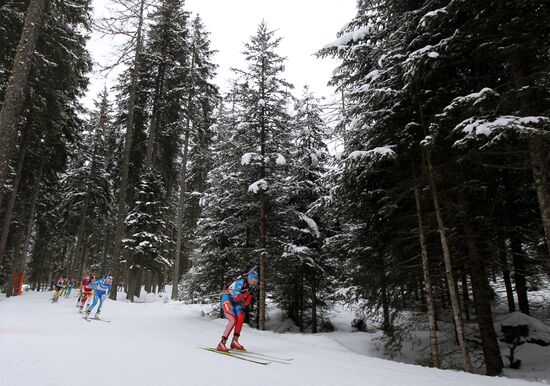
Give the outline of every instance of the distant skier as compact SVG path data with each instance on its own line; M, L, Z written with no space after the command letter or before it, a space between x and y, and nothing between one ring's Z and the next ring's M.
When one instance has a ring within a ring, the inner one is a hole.
M64 278L63 282L63 286L62 290L61 295L64 295L66 297L67 290L68 284L68 278Z
M101 311L102 306L107 297L107 294L111 291L112 285L112 276L108 276L103 279L98 280L93 282L91 285L94 291L94 295L93 304L89 305L86 311L85 318L88 318L91 312L95 307L98 302L99 305L94 317L94 318L99 319L99 315Z
M64 278L62 276L60 277L59 277L55 284L55 291L52 299L52 302L57 302L62 293L63 289L64 282Z
M238 342L244 321L245 313L244 315L243 306L248 306L253 297L250 291L251 288L255 288L258 282L258 274L255 269L252 269L245 278L239 279L235 281L222 293L220 301L225 315L229 320L221 340L216 350L226 352L230 350L226 347L226 343L233 329L234 329L233 338L229 348L239 350L245 350L245 348Z
M77 303L77 306L79 307L80 313L83 310L89 298L91 298L93 291L92 283L95 279L95 277L92 273L92 275L87 276L82 280L80 288L80 292L79 299Z
M73 280L69 278L67 278L67 286L66 290L65 295L66 298L70 297L71 291L72 293L73 284Z

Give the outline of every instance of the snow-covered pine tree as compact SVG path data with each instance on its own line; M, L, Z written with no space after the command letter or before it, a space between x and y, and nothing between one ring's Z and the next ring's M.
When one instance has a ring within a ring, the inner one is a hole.
M321 117L322 113L320 102L306 87L300 99L296 102L292 128L292 145L288 175L284 184L279 184L273 194L277 199L277 205L282 216L276 216L277 222L272 224L273 228L278 229L275 233L283 251L282 255L273 255L273 272L271 278L273 299L299 327L301 331L309 330L317 333L319 321L318 315L322 312L321 301L330 290L329 280L331 267L321 249L324 239L323 228L318 215L313 215L309 213L312 204L327 193L322 180L329 157L326 144L328 128Z
M143 55L142 69L140 73L139 92L144 100L144 111L150 105L149 117L141 122L148 127L145 154L134 153L144 165L138 172L138 195L133 199L137 201L131 212L134 218L141 218L152 213L140 215L138 211L144 208L137 203L143 201L142 192L154 184L162 183L162 187L154 192L167 194L167 188L171 191L175 183L175 162L179 143L178 139L182 131L182 103L185 87L189 56L188 39L188 22L189 14L183 8L183 2L178 0L161 1L155 11L149 15L152 24L147 34ZM129 244L125 243L130 265L132 269L129 281L131 288L138 292L134 294L128 293L128 298L132 300L134 295L138 296L142 285L132 280L141 280L141 274L137 270L146 267L148 264L138 263L142 258L135 256ZM155 231L152 223L134 223L132 233L139 233L139 225L146 226L143 231L158 240L169 242L166 219L158 223L159 228ZM146 273L147 279L153 274L158 279L159 275L165 276L164 268ZM166 258L165 249L170 248L168 244L161 247L157 245L155 249ZM155 197L156 201L166 203L170 197ZM164 210L155 214L168 215ZM143 255L142 251L136 250L138 254ZM146 290L150 290L149 283Z
M366 196L360 207L374 204L365 214L375 214L378 230L384 229L383 215L394 213L405 214L413 207L405 194L414 184L406 172L427 163L418 182L421 188L429 184L435 211L428 213L429 223L436 217L452 296L454 318L458 329L462 312L468 317L469 276L488 374L498 374L502 367L492 322L487 269L499 269L488 264L497 244L513 250L513 261L516 266L518 288L525 288L525 252L521 246L521 239L534 240L517 225L535 222L521 222L521 208L533 200L533 191L528 185L512 182L526 179L497 169L521 164L517 149L529 149L532 162L544 147L545 119L524 117L544 114L547 98L544 93L546 56L538 54L547 43L530 44L547 33L547 6L527 1L510 4L497 1L484 1L471 8L455 2L425 2L413 3L360 1L358 15L340 35L338 40L322 52L338 55L344 61L333 80L342 87L346 86L351 105L345 156L355 155L365 162L374 154L390 145L394 146L396 168L378 163L366 170L344 165L336 175L354 170L347 178L338 178L333 198L350 190L342 182L351 183L370 187L367 191L379 195ZM393 268L412 250L411 246L396 248L396 242L407 234L407 222L388 216L396 236L370 247L378 253L392 244ZM479 152L490 146L473 146L467 155L463 147L473 139L488 138L501 149L511 153ZM542 168L532 163L544 226L544 182L536 172ZM451 265L455 265L461 273L463 308L459 307ZM490 210L491 193L500 191L506 203L496 212ZM433 239L428 237L428 253L441 254ZM365 178L380 168L372 184L357 180ZM521 142L522 130L538 134ZM529 64L518 65L517 57L530 57ZM402 306L391 305L396 311L411 302L407 295ZM459 215L450 217L451 208L459 208ZM520 298L526 307L526 292L522 289ZM467 350L463 347L462 352L468 370ZM522 205L514 207L508 203L519 199ZM538 94L540 103L534 104L533 94ZM354 240L349 234L337 240ZM467 261L456 257L461 254L467 255ZM388 272L391 278L397 271Z
M10 74L6 85L3 89L3 101L0 110L0 135L3 139L0 143L0 186L4 185L9 166L12 151L17 139L18 129L18 122L21 117L28 88L30 75L32 64L32 59L34 55L44 18L46 4L44 0L31 0L28 5L22 30L14 59L11 63Z
M189 68L186 76L185 93L183 101L185 120L181 160L181 165L179 173L179 192L174 218L176 231L174 257L172 298L176 298L181 274L190 268L189 259L189 254L192 248L192 240L200 212L199 198L206 189L207 174L211 165L210 148L211 134L210 127L213 123L213 113L218 100L218 89L212 84L217 66L212 61L213 51L211 50L209 36L199 16L195 16L192 22L189 44L190 49ZM182 264L182 260L187 263Z
M348 293L354 299L366 299L365 310L374 317L380 316L382 329L386 337L386 349L390 352L399 348L400 332L394 321L409 300L404 294L414 294L422 271L401 270L397 268L418 256L418 248L408 236L408 230L415 227L411 223L413 203L409 194L410 163L415 151L410 148L415 136L420 140L424 137L407 132L406 124L408 105L399 103L404 82L403 72L400 67L404 32L407 26L401 18L406 10L393 7L389 2L359 1L357 16L340 32L337 40L323 49L319 54L337 56L342 61L331 82L347 92L348 101L346 130L344 134L344 151L331 173L331 194L325 201L325 208L339 223L340 232L329 238L325 250L340 258L351 280Z
M134 296L139 297L142 283L141 275L144 270L155 273L164 270L170 266L167 247L165 213L167 207L165 201L166 194L163 190L163 184L158 174L150 172L143 177L136 194L136 199L133 209L128 215L125 222L128 232L123 242L124 247L132 257L129 263L129 275L128 282L129 286L127 294L128 299L133 301Z
M282 78L285 58L276 52L282 38L275 37L275 32L268 29L264 20L259 26L257 32L245 46L244 54L247 62L247 69L235 71L240 77L238 85L238 98L243 107L234 137L240 151L243 171L242 178L249 183L248 192L259 197L259 235L256 253L258 254L257 264L260 278L258 304L258 329L265 329L265 310L266 290L268 283L267 269L273 269L275 261L269 258L271 253L273 257L280 252L280 244L277 240L278 229L269 225L279 215L283 215L284 209L278 206L280 198L274 193L279 190L277 185L283 184L286 171L285 163L289 156L291 140L288 109L291 99L290 90L293 86Z
M21 193L18 202L27 201L28 205L32 206L31 198L34 194L31 188L35 185L34 179L39 177L40 164L44 165L41 173L42 185L48 192L58 186L59 175L66 166L71 148L76 141L83 126L82 120L78 115L81 109L78 99L82 95L87 84L85 73L91 69L91 61L85 46L86 42L86 32L90 27L90 8L88 2L76 0L64 2L49 2L44 14L44 22L41 33L36 44L36 50L29 78L29 89L20 121L20 132L28 131L33 134L29 137L21 135L17 150L18 159L13 161L15 170L17 161L22 160L20 173L29 173L34 177L25 193ZM22 19L15 17L11 21L14 29L0 29L1 36L22 30ZM2 10L18 7L16 3L9 3ZM43 191L36 199L42 201L48 194ZM20 194L14 188L10 193L14 198ZM36 212L40 216L41 204L36 204ZM22 141L28 137L30 142ZM27 220L19 219L21 224ZM21 22L18 30L17 21ZM3 73L10 70L3 69ZM26 152L28 156L22 157Z
M111 266L113 273L113 285L117 287L122 271L121 262L122 240L124 233L124 227L127 211L127 195L131 156L136 113L143 113L143 103L141 109L136 109L136 106L140 106L138 99L138 83L142 66L142 59L144 27L144 13L146 5L145 0L116 0L122 5L121 9L125 10L121 14L109 17L105 23L106 32L114 34L133 35L123 51L126 53L130 52L130 59L123 55L119 58L119 62L128 62L130 69L126 72L130 74L126 90L123 82L119 88L122 98L118 98L122 106L126 106L126 114L121 120L125 125L125 135L123 155L120 170L120 183L118 184L117 211L113 242L112 262ZM128 22L135 22L135 30L130 32L126 31L123 24ZM117 291L111 291L110 298L116 301ZM121 80L126 79L122 75Z
M241 106L237 103L238 89L236 85L226 96L216 115L216 123L211 127L212 135L211 153L213 168L207 174L207 190L200 198L201 214L197 224L196 234L193 244L194 248L190 256L192 267L180 284L179 297L186 300L216 299L220 290L244 273L246 268L251 267L251 261L255 260L254 243L258 225L255 206L246 193L249 183L242 178L243 171L241 161L242 150L235 139L235 133L241 114Z

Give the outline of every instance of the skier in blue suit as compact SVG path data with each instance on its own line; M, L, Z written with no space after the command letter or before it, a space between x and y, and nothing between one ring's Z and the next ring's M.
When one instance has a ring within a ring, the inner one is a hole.
M112 285L112 276L108 276L104 278L93 282L92 286L94 293L94 298L92 304L88 305L85 316L87 319L91 312L95 307L98 302L99 305L94 318L99 319L99 315L101 311L102 306L107 297L107 294L111 291Z

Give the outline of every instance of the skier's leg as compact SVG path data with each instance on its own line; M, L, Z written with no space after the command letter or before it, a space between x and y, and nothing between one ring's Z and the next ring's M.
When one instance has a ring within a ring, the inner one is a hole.
M98 301L98 297L97 294L94 294L94 296L92 304L89 305L86 312L86 315L87 317L96 305Z
M236 324L234 333L233 338L231 344L231 349L243 350L246 348L240 344L238 340L239 340L240 333L242 329L244 321L244 317L245 315L240 305L236 305L235 308L236 320Z
M89 295L88 293L83 293L82 296L82 301L80 307L81 310L84 309L85 306L87 302Z
M237 315L235 315L232 304L229 300L228 300L223 303L223 307L224 313L228 320L228 323L224 331L224 333L223 337L228 338L237 323Z
M237 317L237 320L235 328L235 335L239 336L243 326L245 314L244 313L241 306L237 305L236 307L235 305L235 313Z
M217 350L227 352L228 350L225 344L231 332L235 326L237 321L236 316L233 311L233 305L228 296L222 296L221 301L222 308L224 313L228 320L228 323L225 329L222 337L220 342L217 347Z
M106 297L106 293L101 293L103 294L97 294L97 296L99 299L99 305L95 315L95 317L99 317L99 315L101 311L103 303Z

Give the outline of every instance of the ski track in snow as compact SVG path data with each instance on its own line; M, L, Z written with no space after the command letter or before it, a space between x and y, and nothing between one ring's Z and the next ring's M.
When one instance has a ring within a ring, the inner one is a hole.
M113 323L87 323L75 309L76 297L63 298L56 304L49 303L52 292L29 293L0 301L0 361L3 365L0 374L0 386L52 385L99 382L104 386L173 385L212 385L232 383L242 386L262 385L293 386L305 385L320 386L386 386L390 385L409 386L492 386L514 386L543 384L500 377L493 378L447 370L440 370L394 362L358 354L337 341L331 334L279 334L254 330L245 325L240 341L251 350L269 355L295 358L290 365L275 363L264 366L214 354L198 348L217 344L225 324L225 320L213 320L201 316L202 305L185 305L177 302L135 303L106 301L101 314Z

